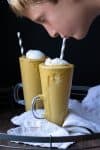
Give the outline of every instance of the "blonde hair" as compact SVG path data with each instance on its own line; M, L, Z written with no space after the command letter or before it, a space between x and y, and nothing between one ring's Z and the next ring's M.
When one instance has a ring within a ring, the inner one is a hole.
M8 2L11 8L15 13L15 14L19 16L23 16L24 14L24 9L28 7L30 5L42 3L47 2L51 2L56 4L58 1L59 0L8 0Z

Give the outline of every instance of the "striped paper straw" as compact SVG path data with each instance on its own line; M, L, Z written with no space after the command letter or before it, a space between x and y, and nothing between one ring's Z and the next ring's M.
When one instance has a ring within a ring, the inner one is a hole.
M19 41L20 51L21 49L21 55L25 54L24 53L24 49L22 43L22 38L21 40L20 32L17 32L17 36Z

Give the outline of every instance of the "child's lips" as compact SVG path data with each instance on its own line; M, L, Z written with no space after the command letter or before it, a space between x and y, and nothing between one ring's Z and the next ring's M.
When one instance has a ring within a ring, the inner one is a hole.
M64 38L69 39L71 37L67 36L61 35L61 38Z

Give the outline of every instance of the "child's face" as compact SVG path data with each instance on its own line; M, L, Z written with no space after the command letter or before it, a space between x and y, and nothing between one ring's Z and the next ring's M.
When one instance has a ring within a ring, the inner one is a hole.
M48 32L52 37L59 35L62 37L70 38L71 37L78 39L80 39L84 37L88 31L90 25L92 20L90 20L90 16L87 13L87 11L81 3L74 2L69 0L61 0L56 4L55 4L48 2L37 4L32 6L32 5L27 8L25 12L25 16L29 18L33 21L42 25Z

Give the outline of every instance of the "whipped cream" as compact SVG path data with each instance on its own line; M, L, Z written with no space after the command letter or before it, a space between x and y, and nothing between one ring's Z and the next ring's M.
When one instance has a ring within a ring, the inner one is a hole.
M45 61L45 65L62 65L69 64L67 61L59 58L50 59L52 58L47 58Z
M31 59L40 59L45 57L45 54L39 50L28 50L28 52L26 54L26 58Z

